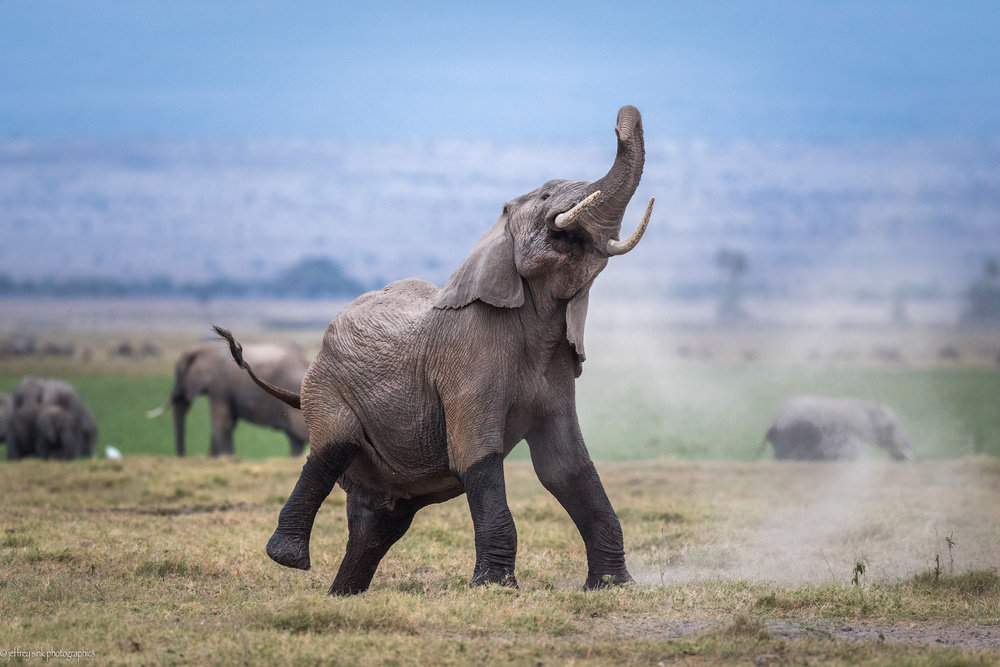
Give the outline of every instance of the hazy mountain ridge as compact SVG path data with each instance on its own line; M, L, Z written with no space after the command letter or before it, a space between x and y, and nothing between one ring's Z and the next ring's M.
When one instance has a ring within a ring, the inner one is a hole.
M384 145L288 142L28 141L0 140L0 272L18 280L96 275L142 280L164 275L180 282L275 276L305 256L329 256L365 285L415 275L441 285L482 233L495 221L505 202L554 178L597 179L613 161L613 146L422 143ZM955 294L971 282L986 257L1000 255L1000 145L904 143L825 145L688 142L648 142L644 177L626 217L623 233L631 233L651 195L658 203L645 240L627 262L612 263L608 285L676 293L718 283L722 277L712 258L721 246L743 251L749 260L746 283L759 291L781 294L819 294L865 290L887 293L904 286L917 293Z

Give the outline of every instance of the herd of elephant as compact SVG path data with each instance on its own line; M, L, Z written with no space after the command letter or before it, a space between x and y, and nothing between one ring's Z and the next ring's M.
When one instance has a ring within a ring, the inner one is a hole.
M405 534L418 510L465 493L474 524L476 559L471 583L517 586L514 569L518 538L506 497L503 460L518 443L526 440L538 479L567 512L582 536L588 562L584 589L630 584L621 526L587 450L577 417L575 385L586 359L584 333L591 285L612 258L631 252L641 240L652 214L652 198L636 231L624 241L619 238L624 215L642 174L645 157L641 116L634 106L621 107L616 123L617 153L610 171L597 181L553 180L504 204L498 220L485 232L442 289L419 279L403 280L360 297L340 311L328 327L319 354L310 365L296 349L277 345L241 346L227 329L215 328L229 343L228 353L217 344L202 344L183 353L177 363L174 387L167 402L150 417L174 409L177 455L185 455L184 420L191 402L201 393L209 396L212 426L210 455L233 453L232 429L239 418L287 432L292 455L300 454L309 440L309 453L265 550L281 566L310 569L309 543L316 512L337 483L346 491L348 537L344 559L328 592L341 595L365 592L388 549ZM857 457L863 441L883 446L896 458L910 458L910 448L889 408L855 399L808 397L791 400L777 412L765 436L778 459L829 459ZM91 421L74 453L91 455L95 430Z
M186 455L186 418L193 401L203 394L210 403L210 439L207 452L213 456L234 454L233 433L239 419L287 434L290 456L301 456L308 441L308 428L301 412L267 397L223 347L214 342L202 342L183 351L176 364L174 384L166 403L146 415L153 419L173 410L175 449L177 456ZM877 445L896 460L911 460L912 448L892 410L884 404L855 398L795 396L776 409L758 451L759 457L770 443L775 460L852 460L860 457L866 444ZM75 388L63 380L25 376L11 395L0 393L0 443L7 442L8 460L30 457L66 460L94 455L97 429L94 419ZM290 391L298 391L310 364L299 346L291 343L272 343L242 346L242 356L262 380Z
M93 455L97 436L97 426L91 414L75 388L68 383L57 379L44 379L27 375L20 382L12 394L0 394L0 442L6 442L8 459L13 460L29 457L69 460Z

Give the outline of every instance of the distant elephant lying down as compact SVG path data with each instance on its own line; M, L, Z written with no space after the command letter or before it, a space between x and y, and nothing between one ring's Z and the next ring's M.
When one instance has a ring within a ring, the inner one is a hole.
M893 411L886 405L861 399L845 397L797 396L786 401L774 414L761 446L761 452L768 442L772 443L776 460L853 460L860 457L863 444L873 444L885 449L894 460L912 460L912 447L905 436Z

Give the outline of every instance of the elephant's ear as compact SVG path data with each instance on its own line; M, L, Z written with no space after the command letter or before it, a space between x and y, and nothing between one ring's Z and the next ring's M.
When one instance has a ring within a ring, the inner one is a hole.
M584 337L585 322L589 303L589 293L592 281L570 299L567 305L566 315L567 339L573 348L576 356L576 364L575 374L578 378L582 373L582 365L585 360Z
M508 212L506 206L499 219L481 238L433 301L433 305L438 308L462 308L476 299L497 307L510 308L520 307L524 302L522 279L516 269L514 257L514 239L507 227Z

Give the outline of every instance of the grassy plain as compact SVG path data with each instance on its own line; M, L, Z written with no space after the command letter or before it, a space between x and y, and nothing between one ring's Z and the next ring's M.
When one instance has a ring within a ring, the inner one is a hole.
M424 510L383 562L369 593L345 600L325 596L346 542L343 492L336 489L319 513L313 539L313 569L304 572L285 569L269 561L262 551L301 462L285 458L257 460L128 456L121 461L19 462L0 466L2 541L0 545L0 650L87 651L83 664L355 664L359 665L546 664L996 664L1000 659L1000 578L996 570L1000 532L1000 463L987 456L901 466L883 461L870 462L865 473L852 465L658 461L602 465L599 469L622 520L630 566L639 583L626 589L580 593L586 567L582 543L562 508L541 488L526 462L508 463L509 500L519 531L518 590L467 587L474 559L472 527L464 497ZM867 569L852 583L859 561Z
M114 445L126 454L122 460L0 463L0 650L17 662L11 651L91 651L93 664L718 664L1000 664L1000 378L994 337L947 340L836 332L830 338L672 331L616 336L618 323L588 329L588 360L577 390L582 429L622 522L629 565L638 585L618 590L581 593L586 567L582 542L565 512L537 483L521 445L507 463L508 496L519 533L518 590L467 588L474 560L473 533L465 498L425 509L383 562L369 592L353 599L326 597L347 539L343 492L335 490L317 517L310 572L291 571L269 561L262 550L302 463L288 458L285 436L244 423L237 430L235 459L207 459L208 413L205 398L197 401L188 418L190 459L174 459L171 418L145 419L170 393L173 358L200 333L160 337L159 358L118 358L101 353L113 336L92 332L76 346L96 350L91 357L0 359L0 392L12 389L23 374L63 377L75 384L98 418L101 445ZM771 411L788 395L806 392L861 396L887 402L896 410L917 451L915 464L894 464L875 451L858 463L778 463L755 456ZM319 334L303 331L292 336L314 355ZM290 337L258 330L243 339ZM883 353L899 339L899 355ZM939 351L959 349L960 361Z

